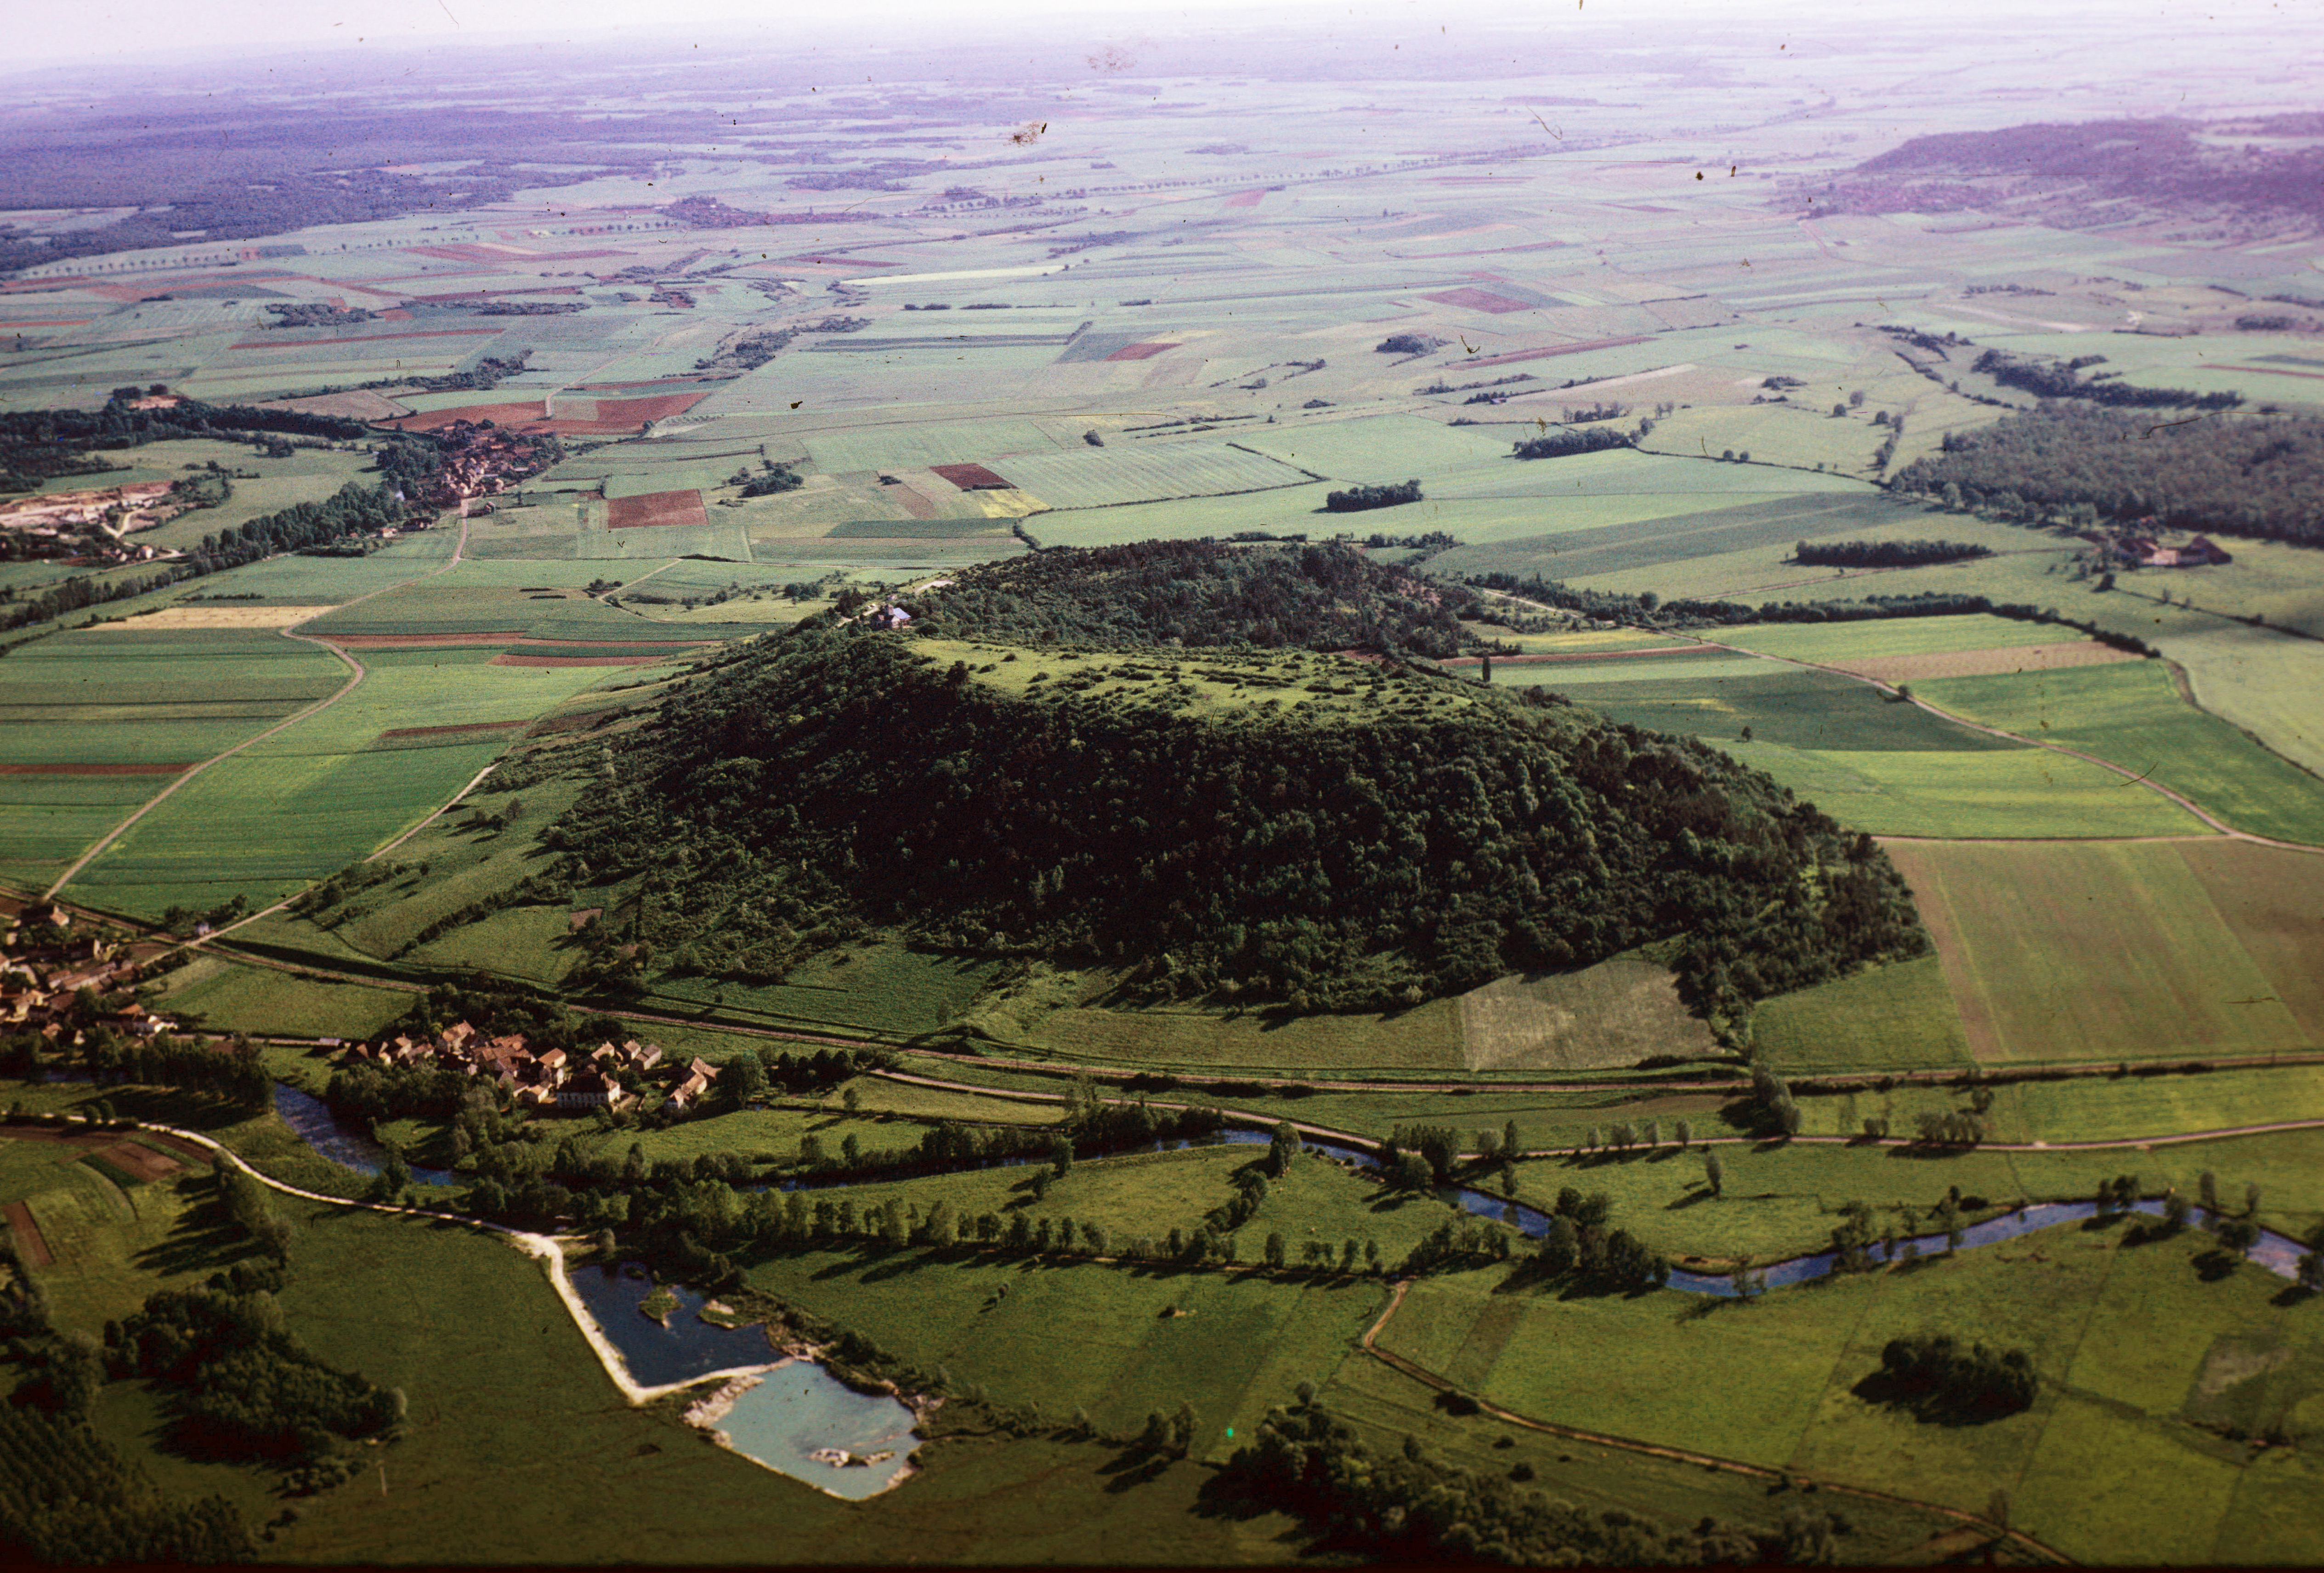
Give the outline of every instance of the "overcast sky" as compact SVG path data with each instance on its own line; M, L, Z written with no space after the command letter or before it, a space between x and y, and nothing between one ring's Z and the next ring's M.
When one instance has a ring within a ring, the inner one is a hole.
M1013 25L1070 29L1096 37L1122 28L1159 34L1234 21L1253 12L1251 0L847 0L844 5L813 5L800 0L88 0L84 5L14 5L6 26L6 55L16 65L90 63L179 51L380 50L508 41L520 34L577 41L629 37L681 43L690 29L712 38L744 26L779 37L823 22L868 43L882 30L924 31L931 21L974 22L987 32ZM1992 25L2005 48L2009 18L2037 11L2044 14L2202 27L2211 23L2314 16L2315 0L1946 0L1942 14L1969 25ZM1729 0L1581 0L1592 22L1635 22L1644 30L1677 14L1792 25L1829 16L1853 29L1877 25L1883 15L1931 19L1929 0L1757 0L1749 8ZM1439 19L1454 27L1480 19L1480 0L1266 0L1266 10L1312 18L1318 26L1412 25ZM1545 20L1563 13L1564 0L1532 0L1506 13L1514 19Z

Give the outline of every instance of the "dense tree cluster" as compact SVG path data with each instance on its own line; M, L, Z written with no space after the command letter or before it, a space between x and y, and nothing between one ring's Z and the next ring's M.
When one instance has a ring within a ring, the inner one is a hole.
M2012 519L2056 514L2079 524L2152 520L2160 529L2219 532L2310 543L2324 539L2324 419L2282 415L2165 423L2116 410L2060 405L2013 416L1974 432L1947 434L1941 452L1913 462L1895 475L1891 487Z
M1521 459L1556 458L1635 446L1635 437L1629 434L1601 426L1585 430L1565 428L1518 441L1514 446L1513 456Z
M2121 382L2117 373L2082 376L2079 365L2029 358L1989 348L1973 363L1972 370L2004 384L2049 399L2075 399L2111 407L2147 409L2192 408L2206 410L2231 409L2242 402L2241 394L2231 391L2203 393L2189 390L2143 386Z
M89 1565L208 1564L247 1560L254 1550L237 1509L216 1495L188 1503L164 1499L146 1476L77 1414L51 1412L32 1405L0 1403L0 1561Z
M910 645L844 625L767 642L673 696L551 832L576 887L640 878L637 896L589 931L607 954L641 943L699 970L769 976L853 923L894 924L938 946L1129 965L1130 986L1156 997L1238 995L1308 1008L1378 1008L1472 986L1510 970L1582 965L1652 939L1684 934L1678 968L1686 997L1708 1010L1826 979L1865 959L1915 953L1925 944L1903 886L1881 855L1766 779L1701 744L1495 698L1403 707L1311 727L1256 711L1222 722L1161 715L1093 698L1009 697L926 662ZM1430 686L1451 679L1379 675L1365 681Z
M239 1292L231 1284L159 1292L148 1298L140 1312L107 1327L106 1358L112 1375L149 1379L173 1391L177 1445L197 1457L232 1461L264 1461L288 1467L317 1463L342 1441L378 1435L401 1419L401 1399L355 1375L337 1370L309 1352L287 1332L272 1289L260 1286ZM263 1274L263 1281L279 1285L279 1274Z
M1224 1498L1296 1513L1323 1537L1317 1548L1416 1567L1450 1559L1532 1566L1652 1567L1828 1563L1844 1525L1822 1514L1797 1516L1772 1533L1723 1525L1707 1516L1691 1530L1677 1530L1618 1509L1582 1510L1510 1479L1439 1463L1410 1438L1397 1453L1375 1454L1351 1427L1311 1403L1269 1410L1252 1440L1237 1449L1222 1468L1213 1489Z
M1881 1399L1908 1408L1922 1418L1953 1422L1997 1419L2029 1407L2036 1393L2037 1381L2031 1357L2021 1349L1995 1350L1979 1342L1964 1346L1949 1335L1923 1333L1890 1340L1883 1348L1881 1370L1870 1380Z
M1416 478L1397 483L1360 484L1326 493L1326 511L1333 512L1360 511L1417 502L1423 500L1420 483Z
M1406 650L1438 658L1456 654L1464 647L1459 617L1474 603L1468 592L1426 585L1408 573L1373 563L1360 552L1338 544L1303 545L1296 550L1194 541L1154 541L1091 549L1059 549L962 572L954 585L908 606L945 634L1091 646L1167 645Z
M148 390L127 386L115 391L106 405L94 411L69 408L0 413L0 492L29 490L39 482L66 475L103 472L105 466L90 457L97 452L134 448L152 442L192 437L252 442L259 435L310 437L334 441L355 441L368 435L368 428L350 419L285 409L262 409L246 406L216 407L194 400L145 409L131 408Z
M2304 140L2313 133L2289 132L2303 140L2287 145L2265 142L2268 124L2310 124L2312 115L2261 117L2231 125L2172 117L2025 124L1994 131L1942 133L1913 138L1825 186L1815 200L1820 211L1943 212L2005 193L2021 204L2029 190L2068 188L2088 192L2091 211L2118 223L2123 199L2178 214L2229 209L2279 223L2285 215L2324 217L2324 152Z
M1798 541L1794 560L1804 566L1879 568L1901 568L1979 558L1992 555L1989 547L1937 539Z

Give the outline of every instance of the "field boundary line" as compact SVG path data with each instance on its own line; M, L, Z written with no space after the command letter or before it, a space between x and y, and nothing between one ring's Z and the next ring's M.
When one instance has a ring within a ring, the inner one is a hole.
M2043 739L2034 738L1974 721L1948 711L1900 686L1818 662L1755 651L1705 638L1703 643L1786 665L1831 674L1873 687L1892 700L1903 700L1943 721L1985 735L2052 751L2091 763L2164 797L2226 837L2283 850L2311 853L2324 852L2324 846L2269 837L2239 829L2220 819L2181 793L2099 756ZM2029 841L2113 839L2109 838L2023 838ZM2198 713L2209 716L2212 713L2195 705Z
M52 900L77 875L143 818L186 784L217 763L272 737L341 701L368 676L364 664L325 638L292 631L312 621L397 589L447 572L461 561L467 538L467 520L464 516L451 557L438 566L355 599L307 620L276 630L284 637L322 649L349 667L353 676L337 691L261 732L184 771L86 851L57 878L45 894Z
M1500 1406L1462 1389L1450 1380L1403 1356L1379 1347L1376 1340L1401 1305L1412 1279L1398 1280L1388 1307L1358 1340L1361 1352L1440 1393L1459 1394L1503 1422L1552 1436L1653 1458L1784 1483L1805 1479L1821 1490L1905 1506L1994 1533L1997 1541L2014 1541L2035 1555L2061 1565L2076 1565L2075 1559L2018 1531L1999 1525L1974 1513L1846 1483L1801 1470L1773 1467L1537 1419Z

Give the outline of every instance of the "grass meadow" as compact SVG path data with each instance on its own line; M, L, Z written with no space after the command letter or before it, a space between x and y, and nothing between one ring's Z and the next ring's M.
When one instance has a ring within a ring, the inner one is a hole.
M2241 1561L2253 1545L2314 1542L2299 1501L2316 1486L2311 1467L2285 1467L2204 1430L2224 1411L2302 1403L2324 1374L2314 1329L2282 1309L2280 1282L2246 1266L2211 1283L2201 1237L2131 1246L2123 1233L2065 1228L1895 1271L1714 1305L1666 1292L1639 1297L1525 1295L1507 1310L1486 1275L1429 1281L1415 1288L1381 1342L1437 1370L1454 1361L1482 1371L1480 1391L1523 1414L1980 1512L1997 1487L2009 1493L2011 1523L2070 1555L2107 1558L2130 1532L2157 1562ZM1868 1400L1862 1388L1888 1338L1941 1329L2030 1351L2043 1383L2033 1408L2008 1418L1960 1428L1928 1424ZM2266 1361L2236 1358L2246 1348L2283 1353Z

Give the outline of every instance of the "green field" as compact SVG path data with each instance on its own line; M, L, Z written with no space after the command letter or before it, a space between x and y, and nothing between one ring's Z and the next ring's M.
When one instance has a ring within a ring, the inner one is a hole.
M2114 1060L2282 1051L2318 1043L2314 995L2304 967L2268 943L2268 912L2222 912L2211 888L2227 879L2258 880L2266 894L2283 899L2313 878L2301 853L2273 852L2264 869L2237 875L2207 866L2201 844L1890 846L1889 854L1910 882L1938 949L1973 1054L1983 1061Z
M2184 703L2160 663L2148 661L2005 676L1946 678L1923 684L1914 690L1942 708L1978 722L2098 755L2181 793L2237 828L2263 835L2308 842L2324 842L2324 782L2254 741L2230 725Z
M2203 1238L2139 1247L2120 1245L2121 1235L2066 1228L1861 1281L1784 1292L1700 1314L1683 1296L1524 1299L1507 1315L1480 1282L1433 1281L1413 1292L1382 1341L1427 1365L1452 1357L1482 1368L1481 1392L1525 1414L1982 1512L1994 1488L2009 1491L2011 1523L2070 1555L2104 1556L2131 1523L2160 1561L2240 1560L2301 1522L2310 1472L2260 1461L2198 1428L2246 1404L2277 1413L2310 1402L2324 1366L2312 1330L2279 1315L2270 1279L2247 1268L2216 1284L2195 1270ZM1918 1423L1859 1395L1886 1338L1932 1328L2028 1349L2043 1383L2033 1409L2007 1419L1960 1429ZM2235 1356L2247 1346L2288 1356L2258 1364L2264 1378ZM1471 1352L1447 1324L1487 1343Z
M1755 1044L1784 1071L1895 1069L1958 1065L1969 1062L1968 1046L1937 957L1927 956L1879 968L1768 1000L1755 1013Z
M1496 681L1521 682L1560 693L1614 720L1652 729L1696 735L1720 748L1740 741L1747 727L1754 742L1810 752L1994 752L2014 745L1945 722L1915 706L1895 704L1868 685L1834 674L1762 661L1689 661L1676 657L1633 660L1618 683L1592 679L1609 666L1497 667Z

